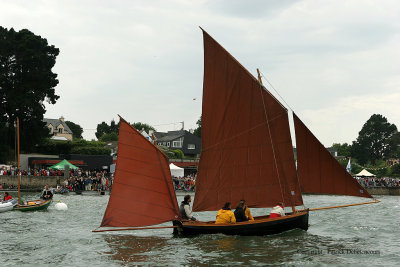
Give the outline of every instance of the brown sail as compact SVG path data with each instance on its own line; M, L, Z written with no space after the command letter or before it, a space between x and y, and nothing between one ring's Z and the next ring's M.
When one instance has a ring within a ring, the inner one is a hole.
M319 141L295 114L293 114L296 138L298 170L298 175L302 191L303 193L333 194L355 196L371 198L373 197L348 173Z
M203 30L204 44L204 72L202 122L202 151L196 184L196 191L193 210L197 211L218 210L228 201L235 205L242 199L246 199L247 203L250 207L267 207L274 206L278 202L283 202L287 205L303 205L300 189L297 180L288 120L287 111L269 92L265 91L258 81L220 45Z
M159 150L130 125L126 121L121 118L119 131L118 152L114 181L112 191L106 211L102 221L101 226L128 227L144 226L157 224L178 219L179 215L179 210L167 160L163 153Z

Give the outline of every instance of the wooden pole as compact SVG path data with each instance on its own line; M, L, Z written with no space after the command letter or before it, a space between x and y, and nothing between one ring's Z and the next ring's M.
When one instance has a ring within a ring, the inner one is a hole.
M18 178L18 204L20 204L20 173L21 175L20 168L20 146L19 129L19 119L17 116L17 146L18 164L18 174L17 172Z
M379 203L381 201L379 200L375 200L370 202L366 202L351 204L335 206L326 207L314 208L309 209L307 210L309 211L313 211L329 209L340 208L348 207L353 206L355 206L369 204ZM306 211L307 209L303 209L305 210L298 210L301 211Z
M141 230L154 229L158 229L173 228L177 228L177 226L165 226L163 227L139 227L129 228L113 229L96 230L92 230L92 232L102 232L113 231L117 231L134 230Z
M258 68L257 67L258 79L261 85L262 83L263 85L260 72Z

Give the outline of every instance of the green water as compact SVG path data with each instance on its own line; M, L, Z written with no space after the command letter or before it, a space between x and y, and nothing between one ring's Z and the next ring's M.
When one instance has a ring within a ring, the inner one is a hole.
M67 196L55 194L54 201L60 200L68 205L68 211L58 211L54 209L54 203L45 211L25 213L15 211L0 213L0 237L2 245L0 247L0 266L167 266L205 266L209 265L234 266L296 265L309 266L333 265L342 266L398 266L400 262L400 197L384 196L377 197L383 202L378 204L311 212L308 232L296 230L273 236L251 237L216 235L205 235L187 238L176 238L172 236L172 229L168 229L122 232L92 233L91 231L99 226L108 201L109 196L71 194ZM334 196L303 196L308 208L361 202L365 199ZM199 219L210 220L215 218L215 211L196 214ZM265 209L252 210L253 215L261 215ZM24 198L34 198L39 195L25 193ZM178 193L178 201L182 201L183 195Z

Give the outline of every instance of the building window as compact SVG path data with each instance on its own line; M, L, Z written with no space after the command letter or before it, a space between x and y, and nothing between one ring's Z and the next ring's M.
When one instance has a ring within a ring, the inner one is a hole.
M63 129L61 128L59 128L58 131L59 133L63 133Z
M173 141L172 146L172 147L181 148L182 148L183 144L183 137L182 137L177 140Z
M170 142L167 142L167 147L170 147Z
M195 144L188 144L188 149L195 149Z

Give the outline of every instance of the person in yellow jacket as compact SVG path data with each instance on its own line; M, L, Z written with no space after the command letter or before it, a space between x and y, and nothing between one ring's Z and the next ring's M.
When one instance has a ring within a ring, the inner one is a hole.
M236 223L236 219L234 213L231 211L230 202L227 202L222 209L219 210L216 216L216 224Z
M245 214L249 221L250 220L254 220L254 219L251 214L250 210L247 206L246 204L245 206L246 201L243 199L239 201L241 202L239 203L243 203L243 208L245 212Z

